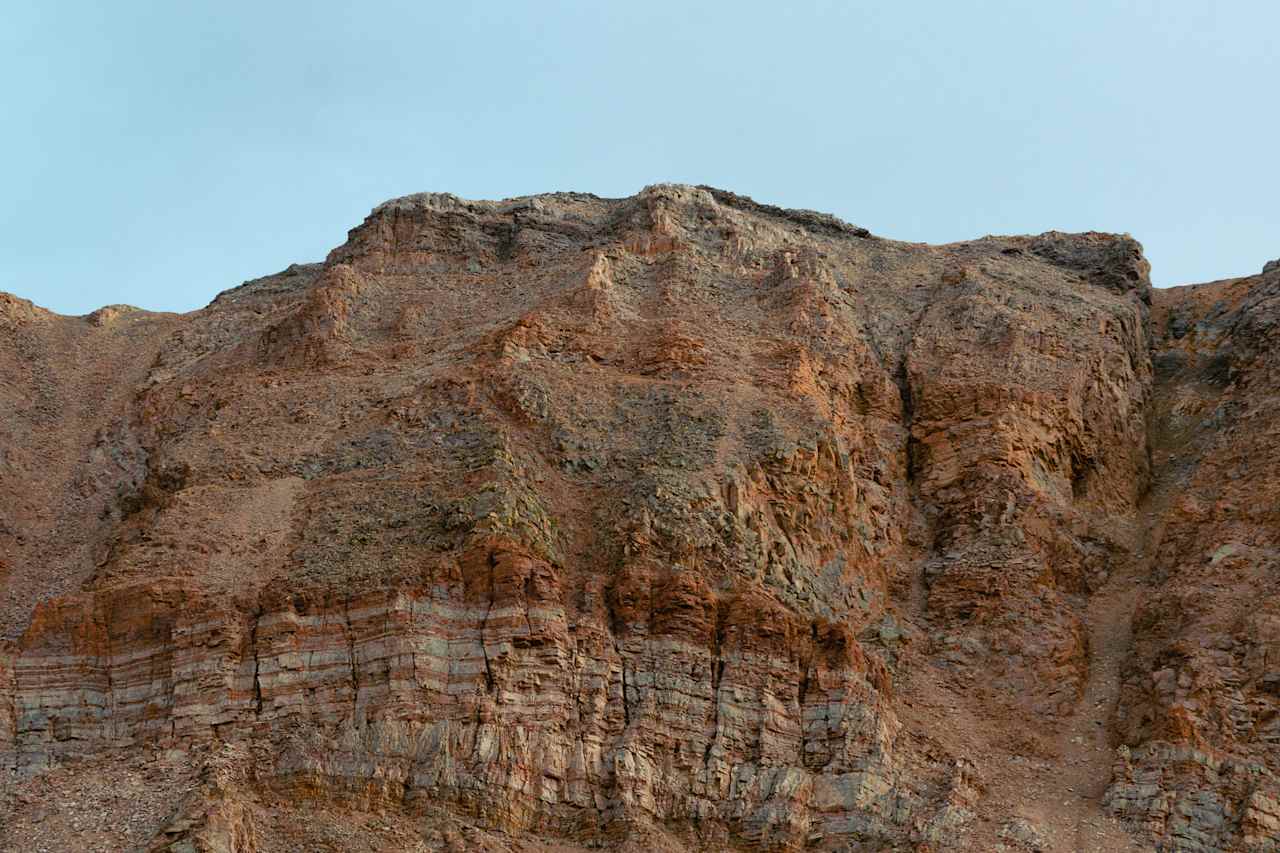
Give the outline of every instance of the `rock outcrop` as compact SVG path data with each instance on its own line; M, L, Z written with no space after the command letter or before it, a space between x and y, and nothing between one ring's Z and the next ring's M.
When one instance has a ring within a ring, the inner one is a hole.
M247 283L189 315L156 315L115 305L83 318L56 317L12 296L0 300L0 571L5 639L0 652L0 758L12 774L0 796L0 834L8 848L251 851L329 849L1275 850L1280 843L1277 625L1268 613L1278 560L1274 496L1277 274L1166 292L1152 291L1139 244L1125 236L1053 233L935 246L895 243L826 215L771 207L716 189L661 185L620 201L567 193L488 203L429 193L381 204L327 260Z
M1155 513L1159 527L1148 592L1136 613L1134 651L1127 664L1117 732L1123 741L1108 797L1109 807L1176 850L1280 850L1280 655L1280 608L1274 593L1280 580L1280 508L1274 499L1280 480L1280 426L1277 421L1276 393L1280 376L1280 270L1259 277L1174 289L1163 295L1159 319L1163 329L1155 363L1160 380L1152 413L1152 451L1166 475Z

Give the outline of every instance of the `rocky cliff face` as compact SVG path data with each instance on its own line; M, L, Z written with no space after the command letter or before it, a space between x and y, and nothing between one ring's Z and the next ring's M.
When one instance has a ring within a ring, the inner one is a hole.
M1175 289L1163 295L1157 315L1163 334L1154 362L1157 376L1150 445L1165 479L1153 503L1152 558L1146 580L1149 588L1136 608L1133 651L1125 662L1123 694L1116 718L1118 749L1107 806L1173 849L1273 851L1280 845L1280 651L1280 537L1280 405L1280 268L1271 266L1263 276Z
M327 260L242 285L189 316L155 315L117 307L70 319L0 296L0 579L0 758L11 771L0 802L0 835L8 849L285 850L863 850L1280 850L1280 612L1272 606L1277 560L1277 322L1280 273L1156 293L1134 240L1101 234L992 238L940 247L890 242L826 215L768 207L716 189L658 185L622 201L565 193L496 203L420 194L380 205Z

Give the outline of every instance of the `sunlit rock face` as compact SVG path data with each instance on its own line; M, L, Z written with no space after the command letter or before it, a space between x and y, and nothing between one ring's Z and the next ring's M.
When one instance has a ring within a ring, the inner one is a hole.
M244 284L190 315L156 315L119 305L73 319L0 295L0 621L0 757L9 769L0 834L12 849L267 850L469 850L1277 849L1277 624L1269 615L1275 543L1277 274L1172 291L1152 291L1139 244L1124 236L1054 233L933 246L892 242L824 214L777 209L716 189L659 184L625 200L566 193L487 203L428 193L381 204L327 259Z

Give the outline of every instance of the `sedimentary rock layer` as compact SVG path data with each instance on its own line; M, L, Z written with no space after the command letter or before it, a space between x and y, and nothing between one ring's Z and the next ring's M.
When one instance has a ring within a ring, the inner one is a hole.
M936 246L892 242L826 215L774 208L716 189L661 185L620 201L565 193L492 203L421 194L382 204L325 260L244 284L188 316L109 308L84 318L58 317L10 296L0 302L1 430L0 550L5 644L0 659L0 756L15 775L5 794L5 842L16 848L37 831L78 844L181 850L397 849L997 849L1277 849L1274 649L1265 607L1278 519L1249 495L1273 493L1276 274L1153 295L1139 244L1124 236L1055 233ZM113 774L186 786L154 817L86 825L71 807L50 822L24 791Z

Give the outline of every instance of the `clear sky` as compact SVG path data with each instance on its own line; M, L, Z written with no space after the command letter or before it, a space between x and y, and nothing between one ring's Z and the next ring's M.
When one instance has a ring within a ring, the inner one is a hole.
M199 308L221 290L296 262L319 260L381 200L428 189L487 199L565 189L621 197L660 180L712 184L779 205L826 210L889 238L933 242L1053 229L1128 231L1144 243L1158 285L1251 274L1280 253L1280 6L1273 0L1005 2L700 2L393 2L93 2L9 0L0 26L0 287L67 314L118 301L166 311Z

